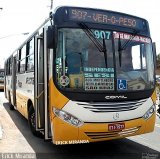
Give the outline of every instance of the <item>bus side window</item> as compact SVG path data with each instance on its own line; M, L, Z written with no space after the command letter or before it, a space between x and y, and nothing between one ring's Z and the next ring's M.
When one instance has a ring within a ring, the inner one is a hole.
M20 65L20 73L21 73L25 72L25 68L26 56L26 46L25 44L21 50L21 54Z
M33 71L34 69L34 37L32 40L28 42L27 49L27 54L26 63L27 71Z
M13 74L12 73L12 58L10 58L9 63L9 75Z
M20 50L18 50L17 53L17 73L21 72L20 71Z

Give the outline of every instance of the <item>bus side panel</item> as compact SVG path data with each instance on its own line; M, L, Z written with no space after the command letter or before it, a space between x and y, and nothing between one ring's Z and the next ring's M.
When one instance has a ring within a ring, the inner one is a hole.
M4 90L4 85L2 84L0 84L0 90Z
M34 73L32 72L28 73L20 74L17 75L17 82L16 97L17 108L20 113L27 118L28 118L28 111L27 106L28 100L31 100L33 105L34 103L34 77Z

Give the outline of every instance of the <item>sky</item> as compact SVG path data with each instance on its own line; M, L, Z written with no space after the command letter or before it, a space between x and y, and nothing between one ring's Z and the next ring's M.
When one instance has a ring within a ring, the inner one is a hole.
M0 0L0 8L4 8L0 12L0 67L3 67L4 63L4 60L10 56L14 51L29 35L24 35L24 33L31 33L35 31L49 16L51 0ZM97 8L109 10L121 12L133 15L147 19L149 22L152 41L156 43L157 53L160 53L160 19L157 17L160 15L159 2L158 0L53 0L53 10L59 6L65 6L63 5L72 6L80 6L84 7Z

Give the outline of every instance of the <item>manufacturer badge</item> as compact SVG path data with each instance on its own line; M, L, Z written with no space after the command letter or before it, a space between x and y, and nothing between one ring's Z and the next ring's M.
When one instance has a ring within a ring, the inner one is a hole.
M114 120L118 120L119 118L119 113L115 113L114 115L113 113L113 118Z

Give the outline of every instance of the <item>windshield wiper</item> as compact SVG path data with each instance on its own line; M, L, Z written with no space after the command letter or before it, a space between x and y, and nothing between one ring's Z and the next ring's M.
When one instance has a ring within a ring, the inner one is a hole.
M107 51L106 47L105 38L103 34L103 44L99 39L95 38L95 36L92 30L84 23L78 23L79 25L89 38L94 44L97 48L99 51L99 52L103 52L104 54L105 60L105 64L107 68Z
M120 33L119 35L118 42L118 47L119 59L119 64L121 68L121 64L122 60L121 61L122 57L122 49L120 37Z
M119 64L121 68L122 60L122 51L126 49L130 42L131 43L133 39L136 35L137 35L138 31L134 30L133 36L132 34L131 36L123 45L121 44L120 33L119 34L118 42L118 46L119 60Z
M107 52L105 40L104 34L102 35L103 37L103 49L105 60L105 64L107 69L108 64L107 63Z

